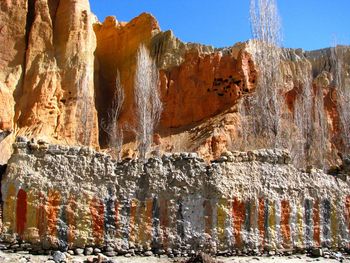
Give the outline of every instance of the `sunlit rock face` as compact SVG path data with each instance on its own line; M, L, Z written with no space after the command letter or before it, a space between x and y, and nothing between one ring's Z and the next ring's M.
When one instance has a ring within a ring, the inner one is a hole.
M155 18L149 14L142 14L129 22L121 22L113 17L108 17L100 24L91 12L88 1L14 1L8 0L1 3L0 8L2 25L0 36L1 43L0 54L1 71L0 76L0 127L3 137L0 143L0 162L5 163L11 153L11 145L16 134L29 137L44 138L48 141L68 145L86 145L108 150L108 136L101 129L101 122L105 119L112 102L118 70L125 94L125 98L118 124L124 129L124 142L122 157L136 156L135 124L134 79L136 67L136 55L138 47L143 43L149 49L159 68L159 82L163 111L154 139L153 151L162 152L195 151L208 162L227 150L248 150L267 147L264 136L257 136L249 124L254 117L266 116L258 111L242 111L242 101L249 104L249 99L257 93L259 77L262 72L248 43L239 43L229 48L220 49L193 43L183 43L173 35L171 31L162 32ZM302 50L284 49L280 52L279 84L278 101L282 103L278 147L290 149L295 164L302 167L312 164L322 168L340 164L339 153L348 153L347 130L346 100L339 101L338 87L342 86L343 94L349 85L349 47L339 47L335 55L329 50L306 52ZM258 109L265 110L266 105L259 105ZM262 93L268 100L270 95Z
M88 1L44 1L18 1L14 3L7 1L1 3L1 18L5 20L1 36L3 45L0 50L1 63L3 66L1 72L1 99L6 107L1 107L0 128L11 130L17 134L21 134L31 137L43 137L48 140L71 144L75 143L98 146L98 135L97 118L94 101L94 87L93 83L94 61L94 53L96 46L95 36L92 26L96 19L91 13ZM2 155L4 159L9 158Z

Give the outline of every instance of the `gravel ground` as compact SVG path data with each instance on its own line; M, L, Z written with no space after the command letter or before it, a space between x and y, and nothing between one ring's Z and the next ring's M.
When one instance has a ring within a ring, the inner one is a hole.
M312 258L305 255L294 255L290 256L251 257L219 257L210 263L220 262L225 263L252 263L256 262L267 263L282 263L284 262L291 263L318 262L323 263L350 262L350 256L346 255L346 256L343 255L335 259L319 257L320 258ZM159 263L175 263L186 262L186 259L182 258L170 259L167 257L129 257L131 258L123 257L106 258L104 255L96 256L71 256L67 254L63 254L66 257L65 262L70 263L97 262L102 263L102 262L115 263L146 263L150 262ZM13 263L17 262L22 263L55 263L52 256L32 255L26 252L9 253L5 251L0 251L0 263Z

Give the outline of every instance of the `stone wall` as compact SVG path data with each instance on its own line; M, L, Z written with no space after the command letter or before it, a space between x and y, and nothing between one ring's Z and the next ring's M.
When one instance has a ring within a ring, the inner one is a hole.
M225 253L232 250L253 249L287 249L325 246L337 248L347 248L349 244L350 208L350 188L348 182L312 169L308 173L299 171L291 165L288 153L280 150L263 150L248 152L226 152L217 160L209 165L192 153L174 154L151 158L145 163L130 159L118 163L106 155L86 148L50 145L42 141L30 142L18 138L14 146L14 153L9 161L6 172L2 179L3 225L2 237L9 242L18 239L28 242L38 249L62 249L92 246L114 249L116 253L123 254L133 251L145 251L152 250L157 253L165 253L177 255L195 250L203 250L213 253Z

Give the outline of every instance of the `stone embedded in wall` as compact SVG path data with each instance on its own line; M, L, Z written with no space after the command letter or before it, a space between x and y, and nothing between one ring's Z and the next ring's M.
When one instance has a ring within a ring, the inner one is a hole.
M277 249L306 248L322 246L340 248L347 248L350 217L350 188L348 182L337 179L317 169L304 174L289 164L290 158L287 152L279 150L263 150L248 152L227 152L209 166L194 154L168 154L160 158L151 158L145 163L134 160L126 160L118 163L107 155L86 148L61 146L22 141L14 144L15 152L11 158L2 181L3 210L3 238L8 241L20 239L45 248L69 248L89 246L110 246L122 254L131 246L140 252L155 249L177 251L204 248L206 252L217 253L233 249Z

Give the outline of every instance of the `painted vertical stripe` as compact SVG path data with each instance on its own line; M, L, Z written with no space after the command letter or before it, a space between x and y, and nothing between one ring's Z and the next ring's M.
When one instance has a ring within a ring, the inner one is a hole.
M308 247L312 247L312 201L308 199L306 199L305 202L305 209L304 207L305 215L305 234L306 246Z
M316 200L314 204L313 211L313 225L314 227L313 232L314 230L313 235L314 245L315 247L319 247L320 245L320 213L319 204L319 200Z
M349 194L346 198L345 203L345 217L346 219L348 232L350 233L350 196ZM348 238L347 243L348 241L348 246L350 249L350 241Z
M67 224L67 241L70 245L71 246L74 244L76 237L75 238L76 222L75 214L77 211L77 204L75 195L72 194L68 199L66 210Z
M185 238L185 234L184 219L183 208L183 204L182 200L178 200L177 203L177 207L178 207L176 215L176 223L177 233L183 241Z
M259 241L257 229L257 217L258 211L257 204L257 200L253 199L250 202L250 208L251 212L250 219L250 231L251 231L248 237L248 238L249 243L250 241L251 247L258 247Z
M291 237L290 222L290 218L291 210L289 202L286 200L282 200L281 203L281 229L283 241L285 248L290 248L291 246Z
M37 213L37 223L39 236L42 241L43 241L43 238L46 234L47 226L46 207L46 199L43 193L40 192L38 197L39 201L39 203Z
M233 232L235 241L235 246L239 248L242 248L243 244L241 229L242 231L242 224L244 223L245 219L245 207L244 202L240 201L236 196L233 200L232 205L233 228Z
M7 191L4 206L3 216L4 224L5 225L7 226L10 233L15 233L16 229L15 225L16 221L16 189L14 185L10 184Z
M345 223L348 231L345 232L347 232L346 239L347 244L348 248L350 248L350 244L349 240L350 234L349 235L350 231L350 195L348 195L345 200Z
M152 232L152 226L151 222L152 218L152 199L147 199L146 201L142 202L140 202L140 211L139 216L140 220L139 225L139 235L138 233L140 244L144 247L150 247L150 243Z
M244 224L247 232L249 236L252 230L251 228L252 218L252 206L253 202L252 200L248 200L246 201L245 210L245 222Z
M160 202L160 226L162 235L162 239L163 248L166 249L168 248L168 232L169 223L168 206L169 204L168 200L165 199L161 199Z
M95 244L99 245L103 244L104 238L104 204L102 200L95 196L91 201L90 204L90 210L92 221L92 228L93 232L92 233L94 238Z
M22 189L21 188L18 192L17 196L16 215L16 230L20 237L23 239L23 235L25 230L26 225L27 207L27 193Z
M130 205L130 215L129 232L129 240L133 242L137 241L136 240L136 232L137 222L138 216L137 216L138 200L134 199L132 199Z
M265 206L265 199L263 198L259 198L258 211L258 226L260 242L259 242L262 248L264 248L265 244L265 216L266 218L265 211L266 213Z
M330 246L331 242L330 241L331 235L330 230L331 212L331 204L329 200L327 199L326 199L322 201L323 210L322 208L323 218L323 227L322 231L323 239L323 245L328 246Z
M269 228L270 228L269 223L269 215L270 211L269 204L269 200L267 199L263 202L265 203L264 206L264 223L265 235L264 237L265 241L268 241L270 237L270 233Z
M337 216L337 204L339 203L338 200L337 201L332 203L331 208L331 231L332 243L332 247L334 248L338 247L339 243L338 232L339 222L341 222L341 218Z
M115 210L114 212L115 207L113 198L110 192L110 190L106 198L105 199L105 207L104 226L104 232L105 238L106 240L110 239L114 239L114 238L116 235L115 216Z
M121 237L120 233L119 232L120 228L119 223L119 207L120 209L119 203L116 199L114 202L114 217L115 233L115 237L117 238Z
M218 200L217 215L217 228L218 238L219 244L223 244L222 245L226 243L225 224L226 219L227 215L226 214L227 204L227 200L222 198Z
M58 227L58 245L59 249L64 251L68 249L68 237L67 212L67 206L66 206L63 201L61 207L59 214Z
M146 209L146 205L145 201L140 201L139 204L137 212L137 216L138 218L137 223L138 221L137 228L138 226L137 233L137 238L136 243L143 244L145 240L145 230L146 232L145 225L145 221L146 215L145 217Z
M159 230L160 224L160 209L159 202L157 197L155 197L153 198L152 215L152 223L153 229L152 238L153 236L152 242L152 246L154 247L158 247L160 244L160 228Z
M76 225L77 233L80 233L78 236L75 236L74 241L75 245L79 247L84 247L89 241L89 240L93 238L93 226L92 217L91 213L90 208L92 202L92 198L89 194L85 193L81 195L77 196L77 204L80 204L77 208L77 214L76 218L72 219L76 222ZM73 207L75 206L74 202L73 204L72 202ZM83 236L81 233L84 233ZM74 197L73 195L72 198Z
M303 213L302 208L299 202L297 205L297 233L298 238L297 245L300 249L301 248L304 246L304 242L303 233L304 233L303 228Z
M131 201L127 200L123 200L121 203L120 216L119 215L120 224L119 222L120 235L124 240L128 240L130 235L130 229L131 211Z
M47 221L48 235L53 237L57 237L57 232L58 228L57 224L59 215L60 201L61 197L59 192L55 190L49 190L48 194L47 203Z
M269 239L269 244L273 247L277 246L276 245L276 205L275 201L269 201L269 211L268 220L269 232L269 236L268 241Z
M27 203L26 228L24 235L26 240L27 240L34 243L39 241L39 235L37 225L37 208L39 204L38 201L39 198L36 192L31 190L27 194Z

